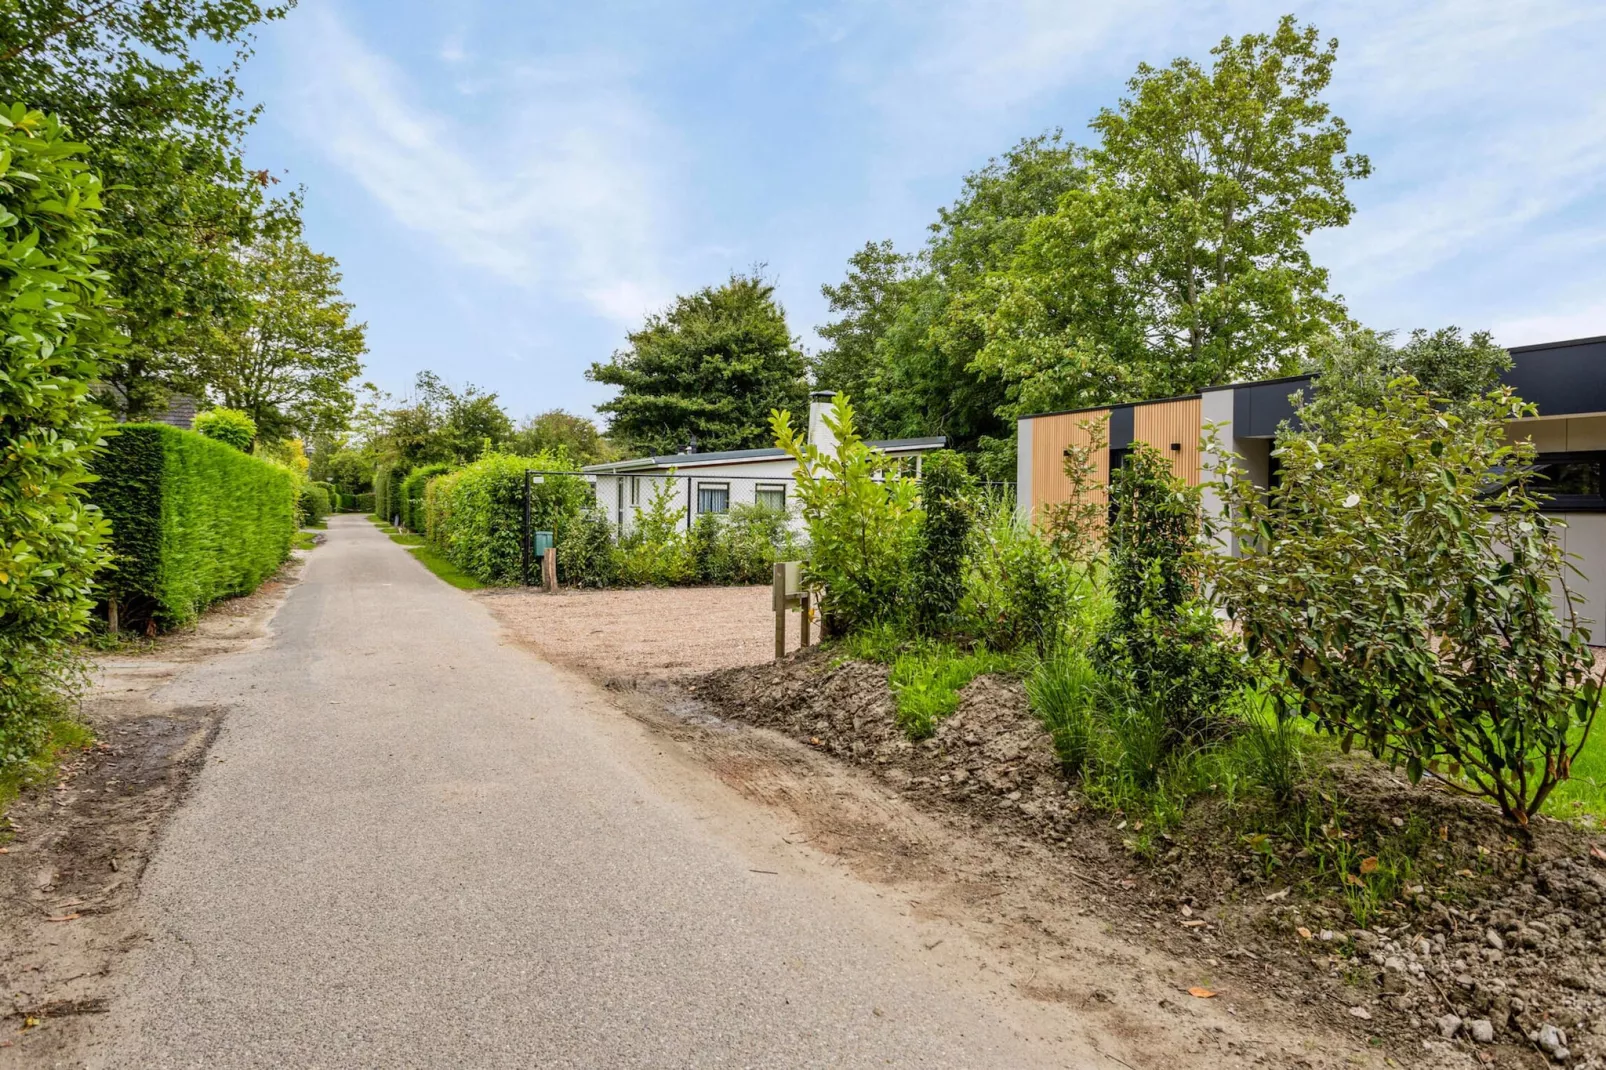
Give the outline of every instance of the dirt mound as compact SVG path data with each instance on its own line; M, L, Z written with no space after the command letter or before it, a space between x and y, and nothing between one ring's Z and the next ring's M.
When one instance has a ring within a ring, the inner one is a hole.
M1124 818L1090 809L1060 770L1049 735L1032 714L1019 680L981 676L962 691L959 708L928 739L911 743L898 725L886 666L840 659L828 651L810 650L777 663L716 672L695 680L691 690L723 717L776 730L870 771L914 799L1010 842L1040 842L1077 867L1117 905L1110 922L1167 948L1221 955L1223 970L1266 987L1330 1023L1426 1058L1425 1065L1606 1066L1606 855L1575 827L1547 819L1537 821L1532 849L1520 851L1492 808L1405 779L1369 759L1337 758L1323 774L1312 812L1332 806L1331 825L1279 842L1244 835L1244 814L1207 797L1169 834L1140 851ZM1322 845L1334 845L1358 858L1408 849L1410 871L1392 900L1374 904L1360 927Z
M958 709L939 723L932 737L913 743L896 722L896 705L885 665L831 658L830 654L812 650L775 665L724 670L702 677L694 691L733 719L785 732L834 757L873 767L879 775L907 792L959 806L981 819L1018 821L1036 827L1051 840L1061 838L1078 808L1057 763L1050 736L1029 709L1023 687L1016 679L994 675L979 676L961 691Z

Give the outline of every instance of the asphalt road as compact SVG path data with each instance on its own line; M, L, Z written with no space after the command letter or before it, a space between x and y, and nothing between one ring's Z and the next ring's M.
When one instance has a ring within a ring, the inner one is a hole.
M588 687L505 641L482 604L440 582L363 519L339 516L273 623L270 639L185 674L164 699L230 707L222 734L145 875L140 903L153 939L130 955L94 1064L115 1067L1018 1067L1088 1064L1058 1061L999 1004L922 959L871 904L808 872L759 873L750 849L717 830L693 793L677 791L648 740Z

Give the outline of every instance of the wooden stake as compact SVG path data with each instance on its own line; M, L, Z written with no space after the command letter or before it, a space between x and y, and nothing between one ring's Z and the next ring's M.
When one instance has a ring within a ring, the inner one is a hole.
M114 635L119 634L119 611L118 604L115 598L109 598L107 607L108 617L108 627L109 633Z
M800 597L801 612L800 633L800 647L806 648L810 645L811 635L811 599L809 593L805 592Z
M543 554L542 567L542 578L544 590L548 593L556 593L558 588L557 579L557 560L555 548L547 548Z
M786 623L785 619L786 603L786 580L784 563L778 562L773 564L772 582L773 598L772 598L775 615L775 659L779 660L784 657L786 640Z

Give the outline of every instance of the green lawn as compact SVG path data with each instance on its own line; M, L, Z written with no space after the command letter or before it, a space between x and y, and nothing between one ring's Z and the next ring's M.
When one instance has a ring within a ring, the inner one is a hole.
M1595 828L1606 828L1606 724L1597 724L1572 766L1570 779L1558 785L1544 808L1546 813L1559 818L1570 818Z
M394 542L405 547L427 568L439 578L458 589L467 590L481 589L488 586L459 569L435 549L427 544L423 537L412 533L404 533L371 515L370 520Z

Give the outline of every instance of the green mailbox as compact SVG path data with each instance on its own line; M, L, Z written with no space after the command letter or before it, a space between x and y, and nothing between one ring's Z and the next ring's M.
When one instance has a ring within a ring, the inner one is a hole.
M533 556L536 561L540 561L548 549L552 549L555 545L554 534L549 531L534 531L533 536Z

